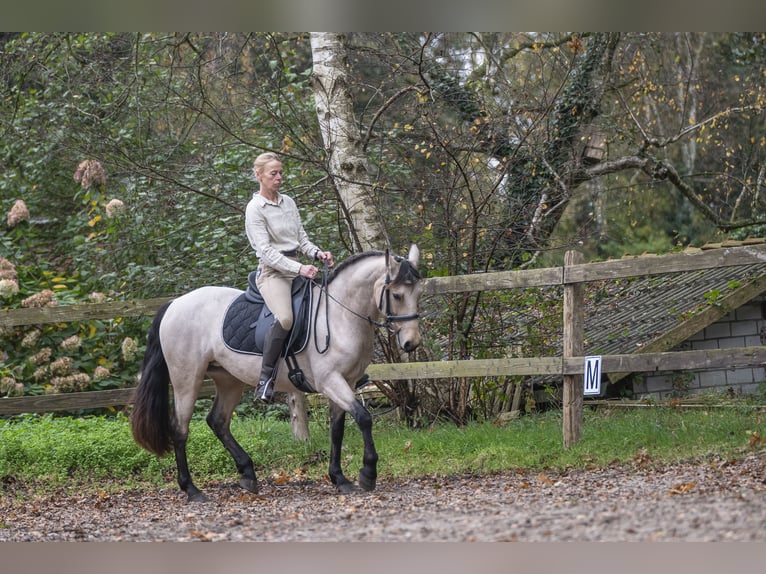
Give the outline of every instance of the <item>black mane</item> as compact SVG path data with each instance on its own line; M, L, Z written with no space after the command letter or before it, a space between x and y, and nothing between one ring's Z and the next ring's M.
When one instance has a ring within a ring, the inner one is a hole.
M401 263L397 276L393 279L392 283L397 284L413 284L418 282L421 277L418 271L406 258L395 256L397 260ZM382 256L386 253L382 251L374 250L353 254L345 259L334 268L328 278L328 284L334 280L346 267L350 267L360 260L375 256Z

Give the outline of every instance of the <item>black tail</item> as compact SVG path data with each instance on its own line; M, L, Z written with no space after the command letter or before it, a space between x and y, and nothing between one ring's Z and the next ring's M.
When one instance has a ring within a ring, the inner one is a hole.
M159 333L160 324L170 303L166 303L158 311L154 318L148 333L147 344L142 367L140 381L136 389L133 409L130 417L133 437L137 443L147 450L159 456L163 455L171 450L173 442L173 426L170 415L169 384L169 376L168 367L160 344Z

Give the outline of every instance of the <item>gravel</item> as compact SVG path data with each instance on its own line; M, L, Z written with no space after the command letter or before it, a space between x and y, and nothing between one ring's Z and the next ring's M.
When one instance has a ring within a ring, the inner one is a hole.
M766 452L752 452L735 460L714 459L661 466L639 458L631 464L594 469L557 472L509 471L495 474L425 477L401 481L379 477L377 491L339 496L329 483L284 475L263 480L258 496L227 483L209 482L203 485L211 501L207 503L190 503L174 488L119 490L94 486L90 492L75 495L62 493L32 495L21 485L5 483L0 501L0 541L320 541L324 542L483 541L766 541Z

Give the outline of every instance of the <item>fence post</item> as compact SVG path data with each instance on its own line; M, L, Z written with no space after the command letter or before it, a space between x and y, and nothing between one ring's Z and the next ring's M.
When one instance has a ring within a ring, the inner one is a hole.
M583 326L584 314L583 287L581 283L568 284L564 282L563 316L563 358L582 356L583 352ZM563 377L563 440L565 448L571 447L581 439L583 427L583 375L564 375ZM564 264L564 278L566 282L566 266L582 263L584 259L583 253L571 250L565 253Z

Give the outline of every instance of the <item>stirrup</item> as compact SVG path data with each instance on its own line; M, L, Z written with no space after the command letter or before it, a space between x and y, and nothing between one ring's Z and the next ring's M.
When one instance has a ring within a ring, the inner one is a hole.
M266 381L260 381L255 391L255 397L265 403L269 404L274 402L274 398L275 394L274 389L274 381L270 379Z

